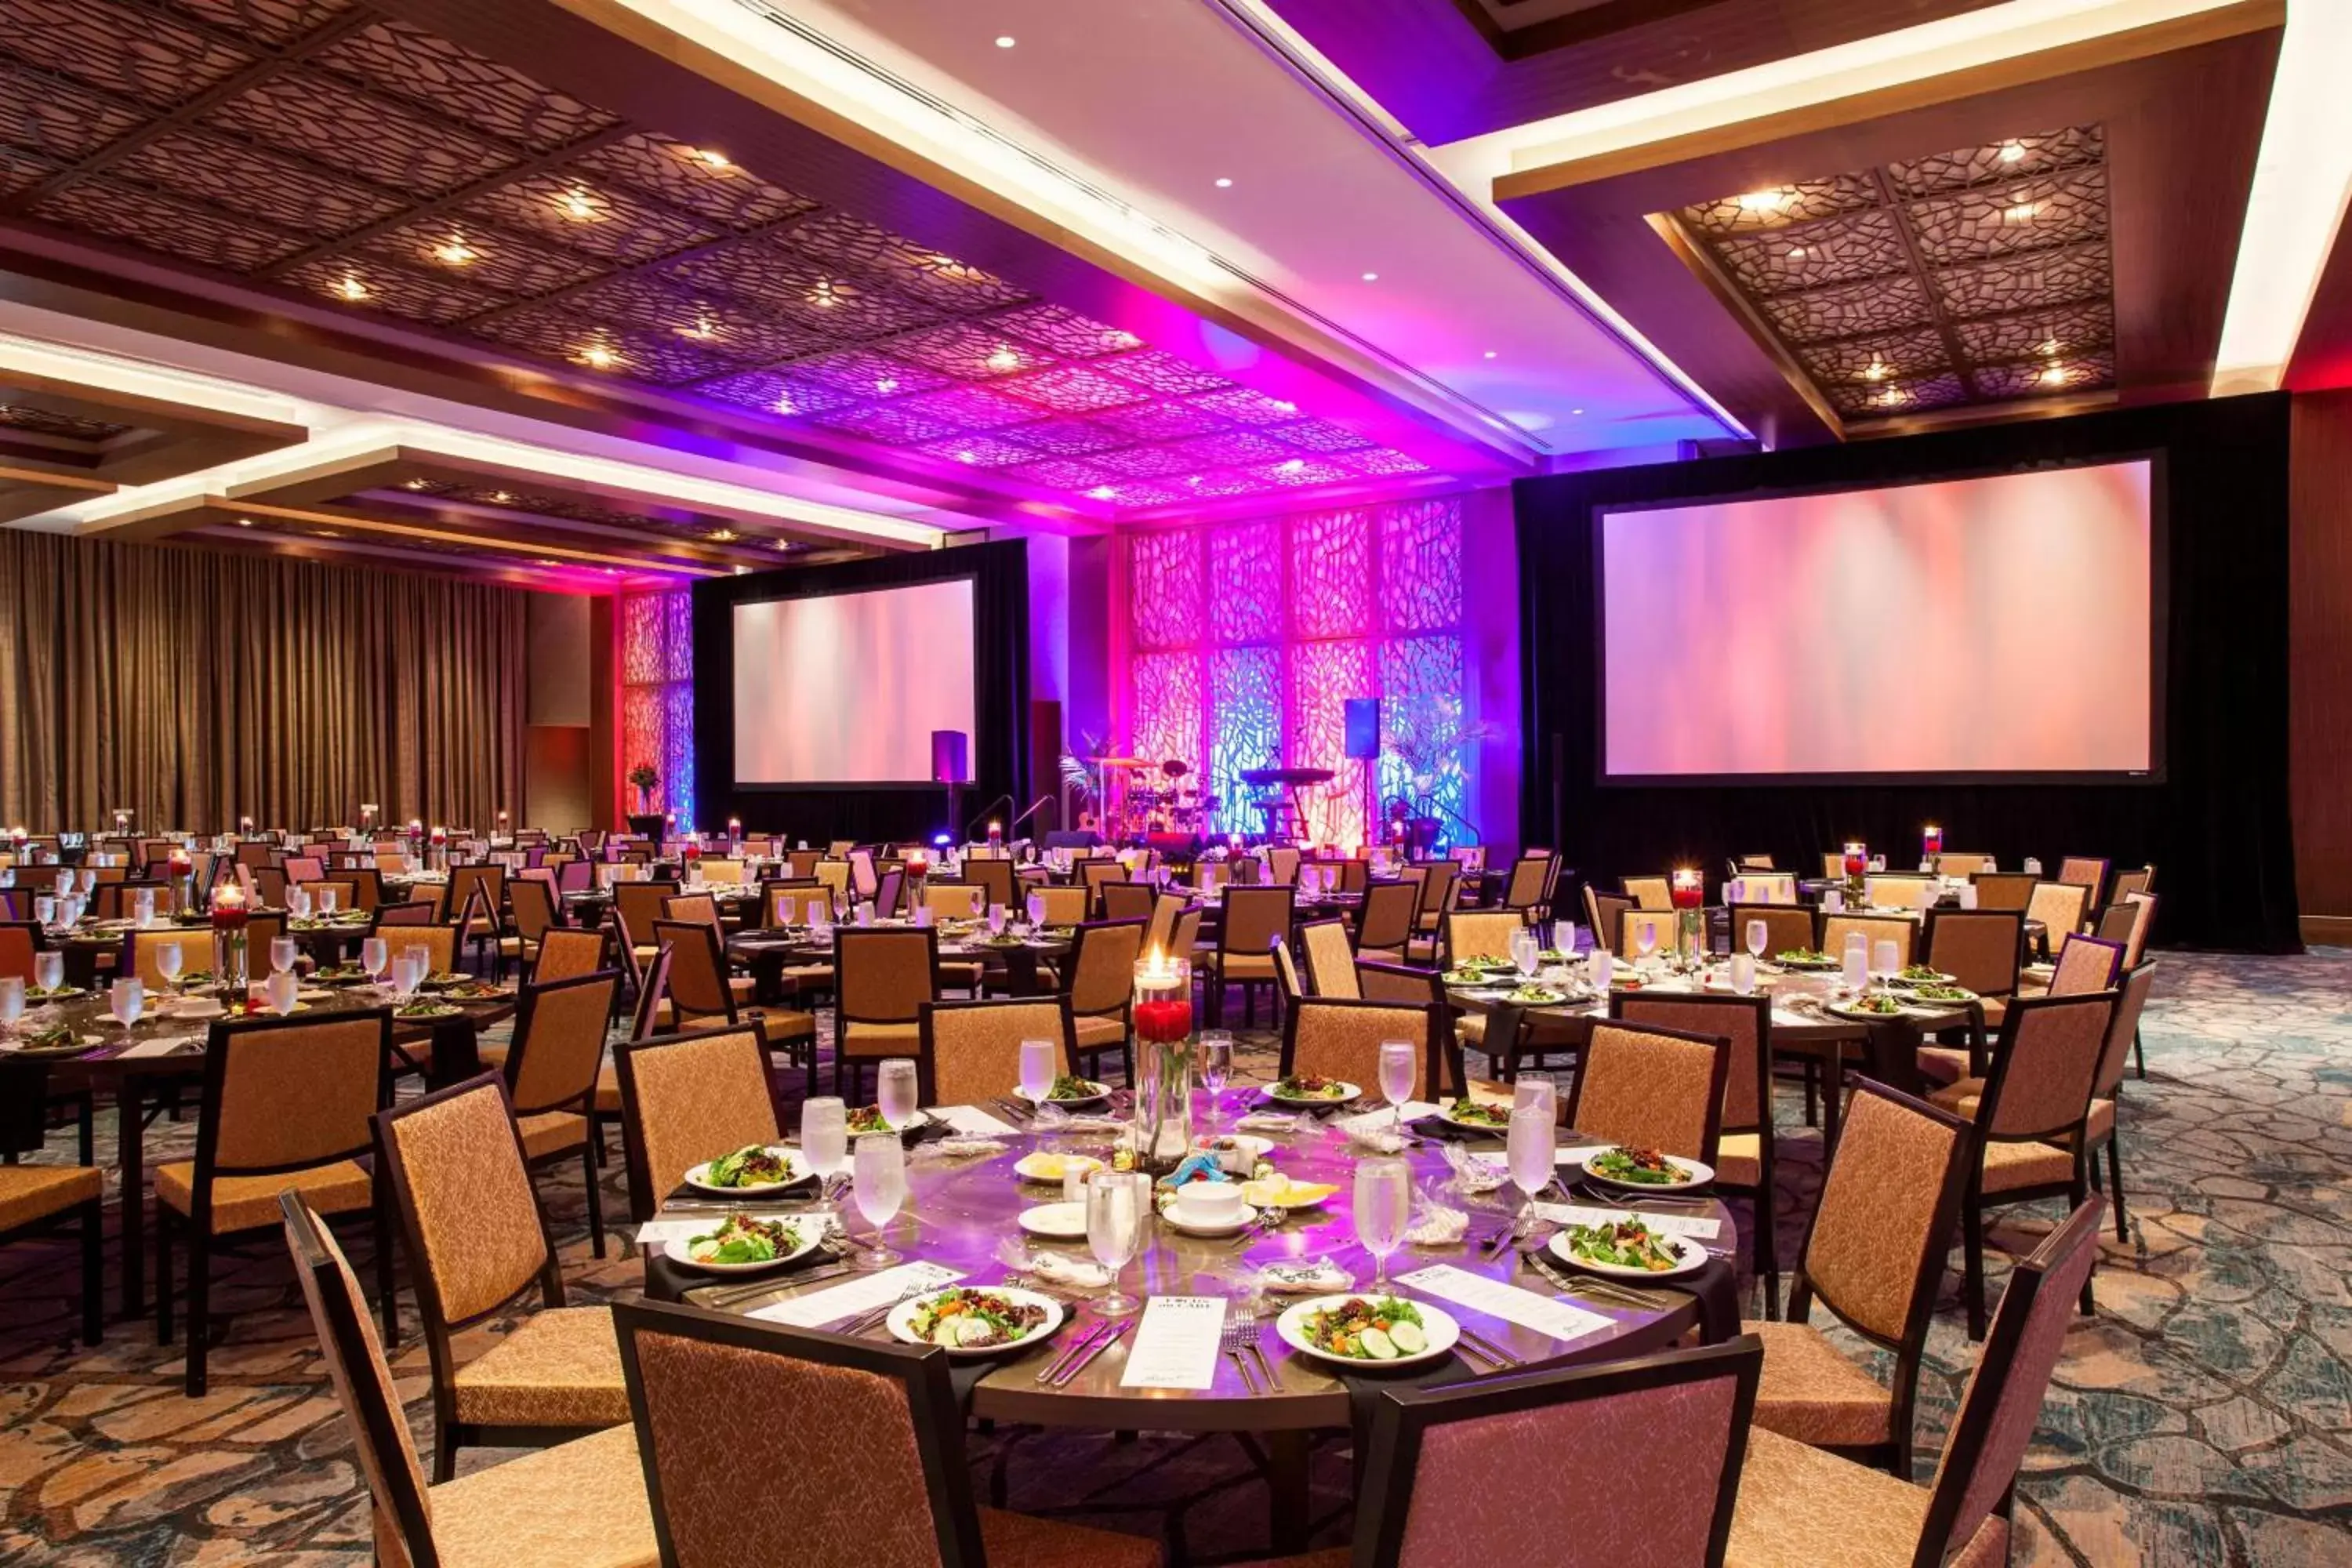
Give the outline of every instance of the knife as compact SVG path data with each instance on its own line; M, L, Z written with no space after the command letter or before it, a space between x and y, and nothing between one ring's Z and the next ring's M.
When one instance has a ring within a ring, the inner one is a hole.
M1035 1376L1034 1381L1040 1384L1048 1384L1079 1354L1107 1334L1112 1325L1097 1319L1062 1348Z
M1084 1348L1074 1362L1056 1374L1050 1384L1056 1388L1066 1386L1087 1365L1123 1336L1131 1325L1131 1321L1120 1321L1108 1334L1096 1340Z
M844 1263L769 1279L730 1287L701 1289L688 1293L688 1299L714 1310L726 1308L772 1291L794 1289L803 1285L833 1279L855 1271L850 1264Z

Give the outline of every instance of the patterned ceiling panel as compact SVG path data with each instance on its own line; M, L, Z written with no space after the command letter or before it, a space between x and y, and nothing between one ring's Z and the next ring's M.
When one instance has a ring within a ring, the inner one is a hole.
M512 353L709 402L839 439L1129 508L1423 473L1426 465L950 256L773 183L726 156L637 125L355 0L0 0L0 215L71 230ZM1757 251L1751 268L1760 289L1786 269L1768 247L1790 220L1858 224L1813 282L1867 272L1889 234L1874 192L1842 175L1756 222L1738 205L1708 223ZM2080 160L2055 154L2033 177L2065 175Z
M1822 396L1848 419L1864 420L2114 386L2114 315L2105 132L2095 125L2071 127L1702 203L1675 215L1729 286L1745 297Z
M730 520L679 509L644 512L604 506L524 489L508 490L489 485L415 479L389 490L345 497L334 504L358 509L381 510L381 499L455 502L526 521L533 518L551 518L593 525L633 534L652 534L697 542L731 543L748 535ZM773 545L780 551L797 548L799 542L776 538Z
M0 404L0 428L28 434L100 445L130 433L133 426L73 416L34 407Z

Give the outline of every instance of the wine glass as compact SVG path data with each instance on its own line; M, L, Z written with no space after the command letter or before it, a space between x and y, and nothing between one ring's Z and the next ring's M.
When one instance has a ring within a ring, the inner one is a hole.
M828 1223L838 1224L829 1186L832 1180L842 1169L848 1158L845 1102L838 1097L816 1097L803 1102L800 1125L801 1153L819 1183L819 1205Z
M795 923L799 910L798 900L791 894L781 894L776 897L775 909L776 921L779 929L788 930Z
M1387 1258L1400 1247L1410 1224L1412 1189L1410 1166L1402 1159L1387 1156L1364 1159L1358 1163L1354 1177L1353 1211L1358 1241L1375 1258L1374 1291L1386 1290Z
M1025 1039L1020 1043L1020 1093L1034 1106L1045 1103L1055 1079L1054 1041L1041 1039Z
M64 954L52 949L36 952L34 963L34 977L36 986L46 994L53 994L63 985Z
M21 975L0 976L0 1033L13 1037L26 1005L26 983Z
M332 888L320 888L316 896L319 911L322 917L331 917L338 909L339 890Z
M273 973L289 971L294 968L299 952L298 945L291 938L273 938L269 947L270 966Z
M175 987L184 964L184 955L181 944L175 942L158 944L155 953L155 963L157 971L168 987Z
M1523 927L1514 931L1509 937L1509 956L1517 971L1522 984L1532 984L1539 965L1540 942L1532 931Z
M308 890L299 887L289 888L286 896L286 907L290 917L297 920L308 919L311 909L311 897Z
M398 1002L405 1004L414 996L429 965L429 956L422 947L412 947L404 951L394 962L392 967L392 984Z
M905 1150L894 1132L862 1135L855 1143L853 1180L856 1205L874 1232L871 1248L856 1258L856 1267L868 1270L883 1268L900 1262L900 1256L885 1244L885 1229L899 1210L906 1194Z
M59 904L56 895L39 895L33 900L37 921L44 928L55 928L58 922Z
M1655 921L1643 920L1636 922L1635 939L1640 960L1646 964L1657 944L1659 933Z
M1534 1196L1551 1182L1555 1176L1556 1127L1552 1111L1531 1106L1512 1110L1507 1134L1507 1152L1510 1181L1522 1195L1523 1208L1514 1226L1515 1234L1523 1235L1533 1218Z
M1096 1261L1110 1273L1111 1293L1094 1303L1097 1316L1115 1318L1132 1314L1139 1309L1139 1301L1120 1292L1120 1275L1140 1248L1145 1214L1150 1201L1151 1178L1147 1173L1098 1170L1089 1174L1087 1190L1087 1226L1089 1247Z
M987 909L987 925L992 936L1002 937L1007 921L1009 912L1004 905L992 902Z
M1027 897L1025 903L1030 922L1033 927L1041 927L1045 924L1047 907L1047 900L1042 892L1032 892Z
M1552 1079L1524 1073L1514 1080L1513 1111L1531 1108L1538 1110L1557 1122L1557 1086Z
M1384 1100L1391 1107L1398 1128L1402 1129L1402 1107L1410 1100L1415 1079L1414 1048L1409 1041L1383 1041L1380 1046L1378 1068L1379 1087Z
M275 971L265 981L265 996L270 1010L280 1016L291 1015L298 1004L299 982L291 971Z
M143 1012L144 988L142 982L134 977L117 980L110 986L109 1000L111 1016L123 1029L126 1040Z
M1216 1129L1222 1126L1222 1095L1231 1080L1234 1044L1232 1033L1224 1030L1203 1030L1201 1035L1202 1081L1209 1097L1212 1128Z
M384 938L372 936L363 940L361 950L362 963L373 984L382 984L391 960L389 943Z
M1766 921L1760 918L1753 918L1748 921L1745 930L1746 946L1751 957L1760 961L1768 944L1769 931Z
M902 1129L913 1120L918 1109L917 1062L908 1058L891 1058L881 1061L877 1072L877 1102L881 1117L894 1131Z

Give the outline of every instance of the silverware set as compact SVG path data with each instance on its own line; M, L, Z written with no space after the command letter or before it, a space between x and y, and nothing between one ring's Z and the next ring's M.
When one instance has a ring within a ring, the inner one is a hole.
M1458 1337L1455 1349L1468 1352L1476 1358L1490 1363L1496 1371L1516 1370L1524 1365L1523 1362L1491 1341L1465 1325L1460 1325L1457 1319Z
M928 1285L909 1286L892 1300L824 1326L823 1331L845 1337L855 1337L866 1333L885 1322L897 1307L929 1292L934 1287Z
M1132 1325L1133 1319L1098 1321L1074 1339L1056 1358L1035 1376L1038 1385L1059 1388L1066 1385L1089 1363L1123 1336Z
M714 1310L723 1310L772 1292L797 1289L803 1286L837 1278L854 1271L848 1263L840 1263L730 1287L707 1288L688 1293L700 1304Z
M1285 1217L1280 1209L1269 1205L1227 1245L1227 1250L1236 1252L1244 1250L1279 1228Z
M998 1098L991 1102L992 1108L1017 1126L1023 1128L1030 1127L1034 1119L1034 1110L1030 1107L1005 1098Z
M1260 1320L1255 1309L1237 1307L1231 1309L1221 1336L1221 1348L1239 1370L1246 1388L1253 1394L1273 1393L1278 1384L1260 1344Z

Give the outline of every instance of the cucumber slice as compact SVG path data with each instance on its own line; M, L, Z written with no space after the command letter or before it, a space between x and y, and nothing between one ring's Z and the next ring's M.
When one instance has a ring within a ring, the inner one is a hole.
M1384 1361L1396 1358L1399 1350L1388 1332L1373 1327L1365 1331L1360 1340L1360 1348L1368 1358Z
M1406 1355L1417 1354L1426 1350L1428 1341L1423 1326L1409 1322L1398 1322L1387 1331L1387 1336L1397 1352Z

